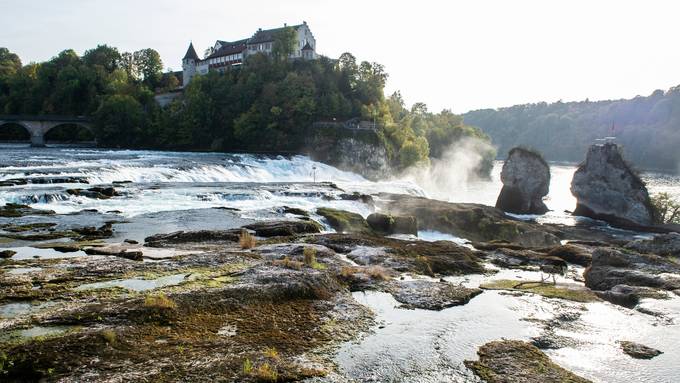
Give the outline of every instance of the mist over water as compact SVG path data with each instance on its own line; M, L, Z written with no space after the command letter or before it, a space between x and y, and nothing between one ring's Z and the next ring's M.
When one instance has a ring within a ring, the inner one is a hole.
M469 185L474 184L484 185L476 171L483 162L483 153L493 149L489 143L473 138L467 138L451 145L440 159L433 159L429 166L422 166L409 168L396 178L417 184L427 193L428 197L448 201L460 201L470 198L470 193L467 189Z

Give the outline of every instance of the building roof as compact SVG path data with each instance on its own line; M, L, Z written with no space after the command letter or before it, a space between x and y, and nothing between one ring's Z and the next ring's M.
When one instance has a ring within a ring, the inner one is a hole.
M183 60L188 59L200 60L199 59L199 57L196 52L194 48L193 43L190 43L190 45L184 57L183 56Z
M288 27L292 28L296 30L305 24L298 24L300 25L288 26L266 30L259 29L248 42L248 44L254 44L274 41L276 34Z
M205 58L205 60L213 58L220 57L228 55L242 52L246 49L246 45L249 39L243 39L233 42L229 42L218 40L217 41L222 46L218 50L212 53L212 54Z
M307 42L302 49L302 51L308 50L312 50L314 49L310 46L309 42Z

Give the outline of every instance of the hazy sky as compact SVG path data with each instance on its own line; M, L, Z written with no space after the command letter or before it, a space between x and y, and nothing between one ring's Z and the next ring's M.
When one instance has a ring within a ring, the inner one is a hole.
M52 0L0 0L0 44L19 54L24 63L49 59L63 49L72 48L80 53L103 42L125 51L151 47L160 52L165 66L178 70L189 41L193 41L200 54L217 39L233 40L251 36L259 27L270 28L307 21L316 38L318 52L334 58L349 50L359 59L381 62L390 74L387 92L400 89L408 104L423 100L434 112L446 107L460 113L473 109L540 101L627 98L680 84L680 1L535 0L402 1L348 0L250 1Z

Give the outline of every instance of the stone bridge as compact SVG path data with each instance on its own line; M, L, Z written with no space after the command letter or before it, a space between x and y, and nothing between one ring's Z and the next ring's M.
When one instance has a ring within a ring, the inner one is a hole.
M96 137L91 120L83 116L68 116L46 115L0 115L0 129L7 124L14 124L19 125L26 129L30 134L31 146L37 147L41 147L45 146L45 134L50 130L60 125L71 124L79 126L88 130Z

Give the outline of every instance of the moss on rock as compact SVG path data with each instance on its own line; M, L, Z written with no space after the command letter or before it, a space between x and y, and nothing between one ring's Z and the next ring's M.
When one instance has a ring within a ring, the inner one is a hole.
M580 302L589 302L598 301L599 299L595 293L585 287L575 286L566 286L537 282L533 282L514 280L495 280L480 285L480 288L490 290L502 290L528 292L537 294L549 298L557 298Z
M341 233L356 233L371 234L372 232L365 219L359 214L337 209L323 207L317 209L317 214L321 215L328 221L332 228Z
M465 365L472 370L475 374L488 383L508 383L512 382L535 383L555 382L572 383L585 383L589 381L563 368L551 361L549 357L534 346L525 342L512 340L490 342L480 347L478 351L479 361L465 361Z

